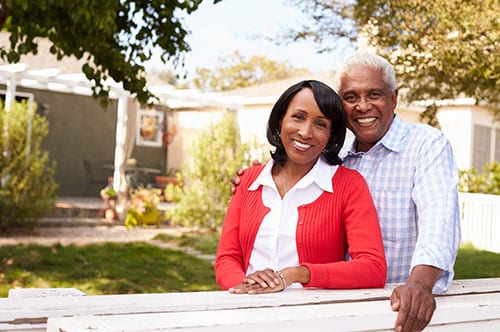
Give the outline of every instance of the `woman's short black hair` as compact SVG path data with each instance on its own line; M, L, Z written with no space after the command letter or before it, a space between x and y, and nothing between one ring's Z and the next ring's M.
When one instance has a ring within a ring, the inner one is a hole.
M346 133L346 119L341 99L335 91L326 84L316 80L305 80L295 84L287 89L279 98L273 107L268 121L267 130L267 138L270 144L275 147L275 151L271 152L271 156L275 162L283 165L287 159L287 155L280 138L281 124L283 118L293 97L304 88L310 88L313 92L315 100L322 114L331 120L331 128L329 140L322 154L327 162L332 165L339 165L343 162L339 156L339 152L343 145Z

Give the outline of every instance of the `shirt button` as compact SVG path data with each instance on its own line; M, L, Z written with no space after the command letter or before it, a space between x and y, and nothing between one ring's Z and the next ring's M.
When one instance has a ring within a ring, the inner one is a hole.
M299 225L303 225L304 222L303 221L299 221L298 223Z

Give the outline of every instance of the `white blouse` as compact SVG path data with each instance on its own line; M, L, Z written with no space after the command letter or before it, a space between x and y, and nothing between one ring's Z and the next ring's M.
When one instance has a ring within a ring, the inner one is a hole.
M274 163L273 159L267 164L248 190L257 190L262 184L262 199L265 206L270 208L270 212L264 217L257 234L246 274L250 274L258 270L269 268L277 270L287 267L299 265L296 243L296 226L298 219L298 207L315 201L324 191L333 192L331 180L337 169L338 165L328 165L321 156L311 170L285 194L282 201L271 174L271 170ZM295 287L301 287L301 284L294 284Z

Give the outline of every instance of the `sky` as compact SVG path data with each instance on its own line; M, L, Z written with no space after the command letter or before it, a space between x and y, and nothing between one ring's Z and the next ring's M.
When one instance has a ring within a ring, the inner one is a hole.
M263 36L273 34L277 31L282 31L285 27L297 25L301 21L302 13L285 0L224 0L216 4L211 0L205 0L196 11L184 19L184 24L191 32L187 39L192 51L185 56L185 63L189 78L197 67L212 68L216 65L218 57L233 54L236 49L247 58L253 55L264 55L270 59L281 62L286 62L297 68L308 68L311 72L328 71L335 70L343 60L346 52L341 51L325 54L319 54L312 44L302 42L286 46L277 46L261 37L254 41L248 37L256 34ZM173 67L163 64L157 57L145 65L147 69L164 70Z

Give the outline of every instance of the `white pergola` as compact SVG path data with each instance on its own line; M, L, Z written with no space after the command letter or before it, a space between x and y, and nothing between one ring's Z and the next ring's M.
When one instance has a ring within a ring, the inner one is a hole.
M19 64L0 65L0 84L6 85L5 106L7 113L16 97L16 90L18 86L29 88L91 96L93 84L87 79L83 73L69 74L61 74L59 69L55 68L36 70L30 70L26 64L18 63ZM117 192L123 193L126 187L125 178L125 143L129 135L135 135L135 132L129 132L127 124L131 112L129 101L134 100L130 93L119 84L109 79L103 83L110 89L109 98L118 100L117 112L116 141L114 159L114 181L113 186ZM191 90L177 90L171 86L151 86L150 91L158 97L160 105L165 105L172 109L184 107L214 107L232 110L238 110L242 108L242 104L233 102L216 94L207 94Z

